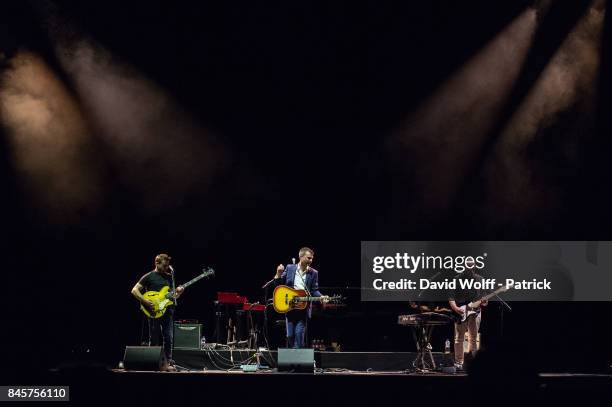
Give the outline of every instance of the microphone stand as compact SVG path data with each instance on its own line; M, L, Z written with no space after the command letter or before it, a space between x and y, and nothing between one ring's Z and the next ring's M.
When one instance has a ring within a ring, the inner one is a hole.
M174 297L173 299L175 307L179 305L178 304L176 296L175 277L174 268L171 266L169 266L170 272L171 270L172 284L172 291L174 295Z
M306 313L304 332L303 344L305 348L308 347L308 340L309 334L308 329L309 321L312 311L312 303L313 302L309 301L307 306ZM311 294L306 285L305 278L304 280L304 287L307 294L307 297L311 297ZM297 270L296 268L296 274L298 273L299 265Z
M269 352L269 347L268 336L269 332L268 327L268 287L275 282L276 278L273 278L267 282L262 286L263 294L263 304L265 305L264 312L264 318L263 325L264 323L263 333L268 350Z
M251 304L247 311L247 323L249 327L249 349L256 349L258 352L258 335L257 330L255 326L252 314L252 310L255 306L259 304L259 301ZM259 361L258 364L259 366Z
M436 274L427 280L430 281L430 282L435 280L438 276L442 274L442 272L437 272ZM422 294L425 290L426 289L421 289L418 295L417 294L417 299L420 298Z
M504 324L504 307L508 309L510 311L512 311L512 309L507 302L502 299L498 294L494 294L496 295L494 297L498 299L503 306L500 306L500 338L504 337L503 336Z
M512 309L506 301L501 298L498 294L495 294L494 298L495 297L510 311L512 311Z
M169 265L169 268L171 272L172 284L172 290L174 298L171 299L174 301L174 305L175 309L178 305L178 304L176 296L175 275L173 267ZM174 348L174 343L173 336L172 334L170 344L171 354L170 358L172 361L172 355ZM174 332L174 318L173 315L170 319L171 328ZM170 361L167 362L170 363Z
M264 323L263 333L268 351L270 351L269 341L268 339L269 333L268 324L268 309L269 305L268 298L268 287L274 283L278 279L274 278L265 283L262 287L263 293L263 304L265 305L264 312L264 318L263 325Z
M260 288L265 289L277 279L275 278L274 278L270 280L264 284L264 285Z
M263 332L264 340L265 338L266 347L269 351L268 336L268 320L267 316L268 312L267 293L267 289L268 283L262 288L263 290L263 304L265 305L264 310Z

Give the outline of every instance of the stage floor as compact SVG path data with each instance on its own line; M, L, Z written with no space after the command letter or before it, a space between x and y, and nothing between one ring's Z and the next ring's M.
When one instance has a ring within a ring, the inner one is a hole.
M272 369L254 372L245 372L238 370L186 370L174 372L150 372L115 370L112 374L116 387L123 389L148 387L158 389L169 388L178 393L187 394L191 400L207 401L207 395L213 394L225 401L270 406L277 400L291 400L291 405L344 405L358 401L358 405L384 406L418 404L434 406L443 405L462 406L487 405L516 407L522 403L562 406L610 406L609 398L612 393L612 374L542 373L533 377L529 376L506 375L502 370L492 371L484 376L474 376L464 373L455 374L382 371L338 371L318 370L314 374L281 372Z
M460 379L465 379L469 375L464 371L453 374L431 371L421 372L395 371L349 371L319 370L312 373L291 372L279 371L276 369L263 369L252 372L245 372L240 369L222 370L195 370L183 369L179 367L177 371L172 372L158 371L129 370L116 368L111 370L114 373L120 374L141 375L215 375L247 376L258 375L283 375L288 376L299 375L346 376L392 376L415 377L449 377ZM592 379L597 380L612 381L612 374L582 373L540 373L536 376L543 380L550 379L574 379L579 380Z
M608 406L612 387L612 374L580 373L534 373L520 368L516 369L500 366L457 374L447 374L435 372L424 373L407 370L353 370L334 368L318 369L313 373L278 372L275 368L246 373L239 369L182 369L176 372L166 372L113 369L83 365L48 372L37 378L28 373L21 379L14 377L15 383L39 383L70 386L70 399L80 405L128 403L126 402L166 404L203 405L214 402L224 405L234 403L256 406L269 406L286 399L293 405L344 405L358 399L358 404L375 406L422 403L429 405L472 406L476 405L515 406L520 403L562 406L567 405L584 407L589 405ZM382 355L368 355L371 361ZM346 355L341 357L352 357L360 355Z
M179 367L176 371L172 372L117 369L112 369L112 372L122 374L142 374L147 375L151 374L194 375L233 375L237 376L246 375L272 375L276 376L281 375L289 376L298 375L305 375L352 376L415 376L454 377L459 378L467 376L467 373L463 372L453 374L431 371L411 372L405 371L357 371L335 370L318 370L311 373L293 372L279 371L276 369L262 369L252 372L246 372L240 369L222 370L205 370L183 369Z
M454 366L452 355L432 351L433 365L428 357L425 365L419 364L417 360L418 354L414 352L336 352L314 351L314 366L327 372L334 371L350 371L367 372L371 371L404 373L413 371L424 366L431 370ZM192 349L174 349L173 357L177 365L187 370L238 370L242 364L253 364L257 365L256 354L259 353L259 365L264 365L270 368L278 368L278 352L274 350L264 350L258 351L251 349L210 349L206 350Z
M358 399L358 405L387 406L400 404L447 405L457 406L492 405L499 406L528 404L584 407L589 405L608 406L612 389L612 372L538 372L513 361L489 363L485 357L477 366L478 357L465 373L450 374L434 371L417 371L412 368L414 352L314 352L318 368L312 373L280 372L274 367L253 372L243 372L238 364L253 358L254 351L225 351L175 350L175 360L180 370L176 372L167 372L112 369L102 365L78 364L43 372L38 376L27 370L16 372L11 382L70 386L70 400L80 405L138 403L206 405L214 402L223 405L235 403L253 406L278 404L280 400L287 400L292 405L343 405ZM452 362L448 354L437 354L433 357L442 364ZM225 368L208 367L228 360L234 362ZM267 354L267 360L274 363L275 351Z

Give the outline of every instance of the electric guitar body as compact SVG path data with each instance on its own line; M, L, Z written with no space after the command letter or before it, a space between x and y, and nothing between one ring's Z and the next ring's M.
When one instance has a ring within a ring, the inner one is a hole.
M463 305L458 307L462 310L462 316L455 315L456 322L461 323L465 322L471 315L478 315L481 311L481 306L482 302L488 300L493 297L500 293L508 290L509 288L508 286L504 286L485 296L478 300Z
M173 296L169 296L170 288L169 286L165 286L159 291L148 291L143 294L143 297L153 303L153 311L147 308L141 304L140 309L147 317L156 319L160 318L164 315L166 311L169 306L174 304L173 300Z
M141 304L140 309L147 317L157 319L163 316L170 305L173 305L176 294L169 286L165 286L159 291L148 291L143 294L143 297L153 303L153 309L150 309ZM200 280L215 275L215 271L211 268L205 270L198 276L184 284L180 285L184 288L186 288Z

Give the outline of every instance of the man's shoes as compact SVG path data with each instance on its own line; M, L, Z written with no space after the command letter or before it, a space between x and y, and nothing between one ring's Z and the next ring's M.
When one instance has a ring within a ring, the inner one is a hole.
M464 371L464 365L461 363L454 363L454 365L455 369L459 372L460 371Z
M160 370L160 371L169 372L175 372L177 371L176 367L167 362L164 362L161 367Z
M160 370L160 371L167 372L176 372L177 370L175 367L168 364L163 364Z

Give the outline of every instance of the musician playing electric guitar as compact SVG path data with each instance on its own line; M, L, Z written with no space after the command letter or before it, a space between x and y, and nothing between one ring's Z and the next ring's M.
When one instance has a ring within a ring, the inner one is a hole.
M314 251L308 247L304 247L299 250L299 264L289 264L286 268L281 264L277 268L275 278L276 285L282 284L298 290L305 290L308 296L317 297L323 297L323 303L328 297L323 295L319 292L318 285L318 271L311 267L314 256ZM311 314L311 307L309 306L305 309L297 309L286 312L287 346L291 348L302 348L306 346L304 338L306 333L307 321Z
M145 274L140 279L131 290L132 295L139 300L142 305L155 315L153 302L145 298L142 294L148 291L160 291L164 286L175 288L174 274L170 263L171 257L163 253L156 256L154 261L155 269ZM149 338L149 346L160 346L160 333L163 340L164 351L166 358L166 363L162 369L170 371L175 371L174 364L172 360L173 326L174 303L167 307L163 315L158 318L148 318ZM184 291L184 287L179 286L173 291L175 292L174 299L178 298Z
M452 310L462 318L455 322L454 349L454 359L456 368L462 371L464 360L464 343L466 330L469 334L469 351L473 357L477 350L477 340L481 319L482 312L474 312L462 321L464 314L468 312L467 307L461 307L465 304L480 300L483 296L479 289L460 289L457 283L457 289L449 292L449 304ZM471 279L475 281L481 281L483 277L475 273L474 269L475 263L467 258L465 264L466 269L455 277L457 279ZM484 300L480 302L480 307L487 306L488 300Z

